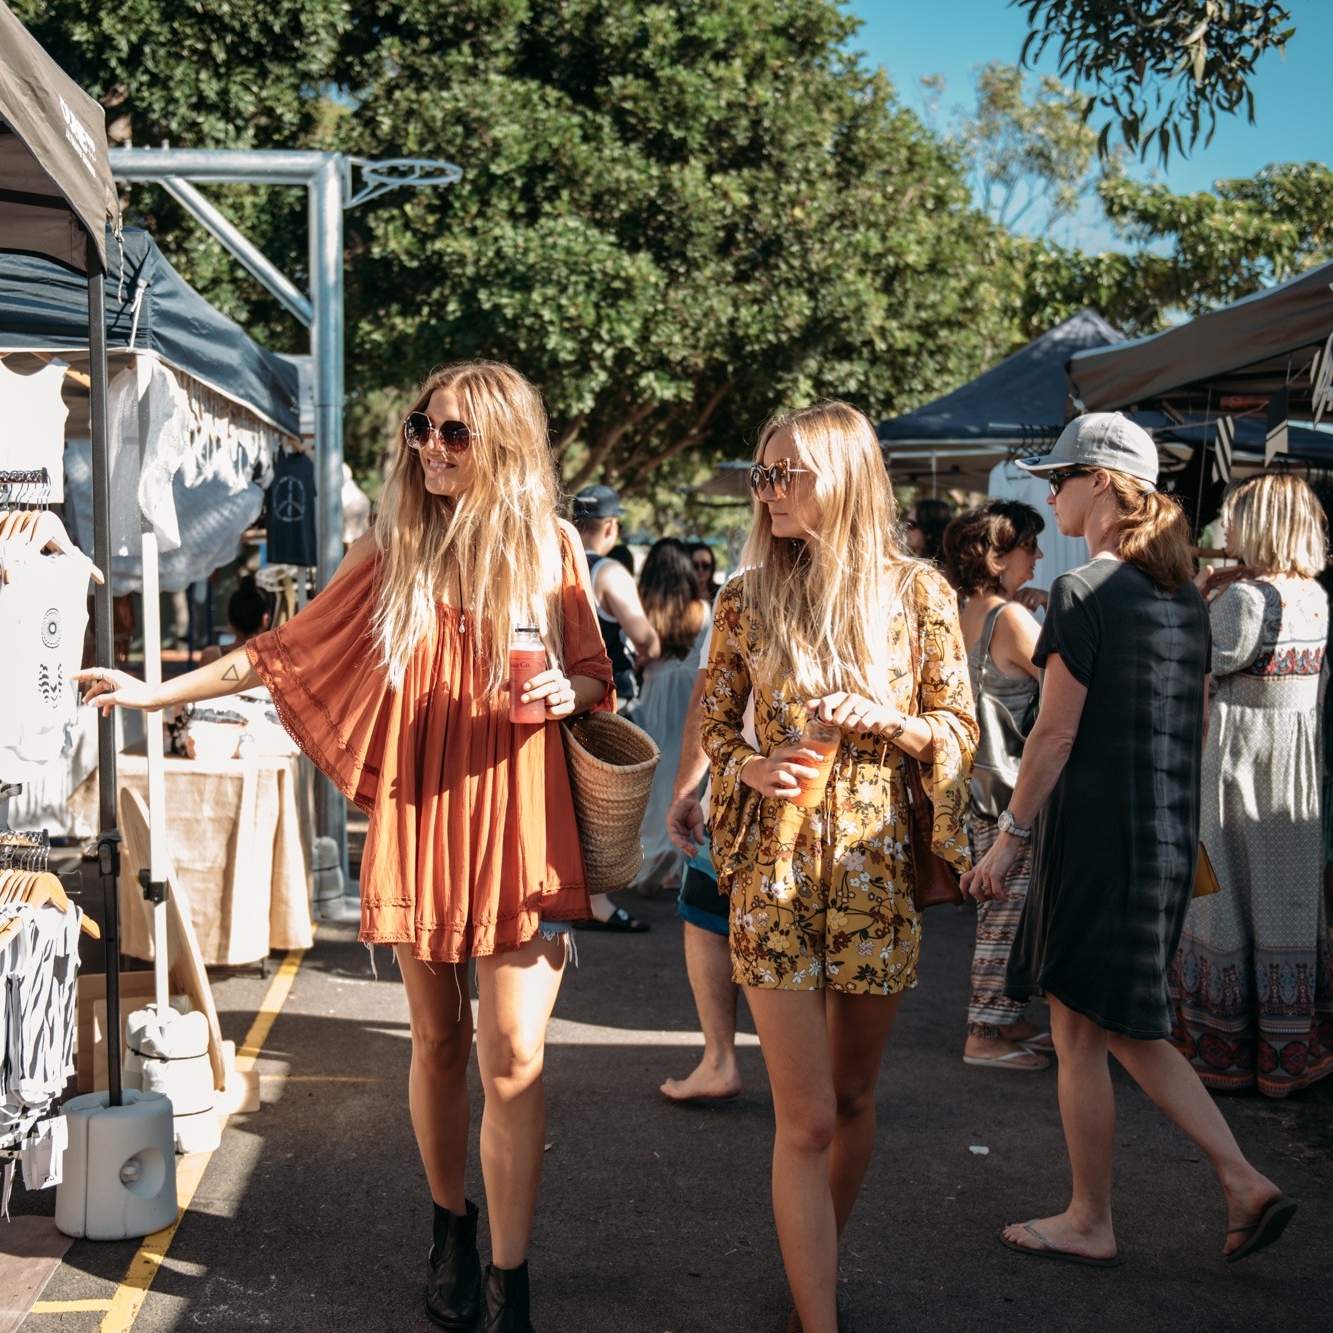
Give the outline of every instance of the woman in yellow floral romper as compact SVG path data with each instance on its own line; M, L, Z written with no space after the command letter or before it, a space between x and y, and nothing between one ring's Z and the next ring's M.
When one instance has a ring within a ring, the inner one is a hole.
M921 924L914 908L903 768L906 755L921 760L924 785L934 805L934 850L961 871L969 866L964 820L977 733L954 594L932 567L908 558L897 543L895 505L873 428L863 414L842 403L826 403L773 418L764 429L750 482L759 502L738 575L718 597L704 693L702 727L712 771L712 846L722 891L729 892L733 972L745 989L761 1042L776 1106L773 1195L778 1234L795 1306L789 1328L820 1333L836 1331L837 1240L853 1207L875 1140L875 1088L881 1057L904 990L915 983ZM803 809L791 801L816 771L798 739L811 713L843 731L826 797L818 809ZM742 717L753 694L758 752L742 738Z

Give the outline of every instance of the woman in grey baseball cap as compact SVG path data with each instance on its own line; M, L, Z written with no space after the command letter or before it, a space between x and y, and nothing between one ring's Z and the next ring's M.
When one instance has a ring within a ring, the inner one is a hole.
M1296 1207L1245 1159L1219 1109L1181 1054L1170 1043L1171 1007L1166 974L1189 907L1197 857L1201 760L1211 653L1208 612L1194 584L1189 522L1176 502L1156 490L1158 453L1146 432L1119 413L1094 413L1071 421L1048 456L1022 460L1019 465L1050 482L1050 503L1060 533L1086 538L1090 561L1055 580L1033 661L1043 669L1042 702L1008 809L1000 814L996 844L961 883L979 900L1004 896L1004 877L1029 838L1036 845L1032 878L1010 959L1005 991L1016 1000L1044 990L1060 1067L1059 1097L1072 1171L1072 1197L1064 1212L1004 1228L1001 1243L1022 1254L1106 1267L1121 1262L1112 1223L1111 1174L1115 1113L1108 1052L1205 1154L1219 1175L1229 1211L1223 1253L1233 1261L1276 1241Z

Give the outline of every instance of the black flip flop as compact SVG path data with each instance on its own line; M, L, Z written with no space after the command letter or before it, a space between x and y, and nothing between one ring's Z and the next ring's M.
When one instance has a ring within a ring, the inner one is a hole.
M1298 1209L1297 1201L1279 1197L1266 1206L1254 1222L1228 1229L1227 1235L1247 1232L1251 1233L1248 1239L1234 1251L1224 1256L1228 1262L1234 1262L1253 1254L1269 1246L1279 1238Z
M594 919L576 922L576 928L580 930L603 931L622 933L642 933L651 929L651 923L642 922L634 918L622 907L617 907L611 916L605 921Z

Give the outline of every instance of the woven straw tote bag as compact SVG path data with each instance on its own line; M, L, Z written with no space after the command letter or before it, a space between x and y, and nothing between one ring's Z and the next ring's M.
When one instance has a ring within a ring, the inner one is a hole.
M585 866L586 883L589 893L602 893L626 887L636 876L644 857L640 833L655 770L662 754L648 733L613 712L595 712L562 723L563 740Z

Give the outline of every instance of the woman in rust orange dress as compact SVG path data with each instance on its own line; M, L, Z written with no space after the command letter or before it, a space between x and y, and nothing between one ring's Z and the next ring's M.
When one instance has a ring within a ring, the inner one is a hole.
M484 1313L486 1333L528 1333L527 1254L544 1145L545 1107L541 1078L545 1032L566 959L567 922L591 915L558 721L577 712L614 707L611 670L590 603L580 541L556 517L557 490L541 398L521 374L498 363L468 362L432 373L405 421L373 530L352 546L331 583L297 617L213 663L152 689L121 671L81 672L89 703L154 709L267 685L287 729L343 793L370 816L361 874L363 942L393 946L405 982L413 1042L409 1095L412 1120L435 1205L434 1240L428 1259L426 1311L442 1328L470 1329ZM476 1244L478 1207L463 1197L470 1113L466 1074L473 1033L466 964L475 958L479 996L476 1042L485 1098L480 1143L493 1257L483 1284ZM524 697L545 701L545 723L525 726L509 722L507 648L516 626L538 625L551 665L522 684Z

